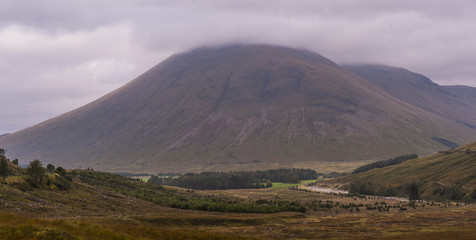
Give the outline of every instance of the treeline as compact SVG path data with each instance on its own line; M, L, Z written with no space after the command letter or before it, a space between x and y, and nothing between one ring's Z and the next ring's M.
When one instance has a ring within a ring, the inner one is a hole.
M404 155L396 157L391 159L373 162L369 164L364 165L357 168L352 172L352 174L365 172L375 168L382 168L384 167L398 164L408 160L418 158L418 154L406 154L408 155Z
M49 163L45 168L40 160L34 160L29 163L25 169L21 168L19 165L18 159L11 160L6 157L4 148L0 148L0 176L2 182L6 183L6 178L10 176L25 176L25 182L17 182L13 183L21 190L24 191L35 188L45 188L50 189L69 190L72 180L71 176L68 176L66 171L64 168L60 167L55 168L55 166Z
M214 172L188 173L179 177L163 177L153 176L149 179L149 183L160 185L166 185L199 190L232 189L257 188L268 188L272 186L272 182L298 183L302 180L316 179L318 177L318 173L311 169L282 168L280 169L276 169L260 171L246 171L224 172Z
M123 172L112 172L114 173L121 176L130 178L132 177L145 176L143 177L147 176L151 176L150 175L149 173L139 173Z
M296 212L306 212L306 206L298 201L289 201L281 199L277 196L273 199L267 200L256 200L256 201L223 195L207 195L194 193L194 190L185 190L173 189L146 183L121 176L116 174L110 173L98 172L90 170L74 170L70 173L81 182L89 185L106 189L154 203L163 206L182 209L210 211L225 212L248 213L272 213L289 211Z
M138 177L143 176L141 177L149 176L153 176L153 174L147 173L143 173L125 172L112 172L114 173L121 176L130 178L133 177ZM179 173L175 173L171 172L169 173L158 173L157 176L161 177L177 177L182 175Z
M352 182L349 186L349 192L353 194L359 194L383 196L396 196L407 197L411 200L429 199L439 201L445 201L449 200L456 201L476 202L476 188L470 189L464 189L463 187L456 185L448 185L436 184L424 185L423 182L416 181L397 184L394 185L377 183L370 181L364 181L360 182Z

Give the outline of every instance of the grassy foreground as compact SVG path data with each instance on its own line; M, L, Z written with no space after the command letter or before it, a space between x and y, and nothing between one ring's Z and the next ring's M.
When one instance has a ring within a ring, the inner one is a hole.
M73 216L44 218L35 214L6 212L0 209L0 235L2 239L476 239L476 209L473 205L462 207L435 207L411 209L403 212L396 211L384 212L362 210L358 212L340 211L336 213L332 211L319 211L302 214L298 213L250 214L216 213L171 209L156 213L116 217L112 216L96 217ZM312 193L296 192L297 198L312 197ZM326 195L313 194L320 200ZM337 199L328 195L333 201Z
M111 174L84 170L79 170L69 172L71 180L63 180L56 174L48 174L47 179L49 184L36 187L29 186L24 176L9 176L0 185L0 239L476 239L476 205L453 202L412 202L369 196L342 195L318 193L295 187L289 188L245 189L195 191L177 188L156 186ZM237 209L273 209L287 205L304 207L306 212L291 212L287 211L224 212L209 206L235 207ZM197 210L194 206L206 206L206 211ZM179 204L188 204L188 209L181 208Z
M232 234L227 234L204 231L194 229L180 228L176 229L167 227L163 227L143 221L139 221L132 219L106 218L83 218L61 219L48 219L27 217L9 213L0 213L0 235L2 239L96 239L100 240L109 239L248 239Z

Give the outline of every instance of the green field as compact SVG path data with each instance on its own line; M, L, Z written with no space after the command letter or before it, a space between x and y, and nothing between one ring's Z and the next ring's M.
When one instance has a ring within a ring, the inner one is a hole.
M148 182L151 176L135 176L130 178L139 179L143 182Z
M296 186L301 186L306 184L313 183L321 180L319 179L315 179L311 180L301 180L301 182L299 183L286 183L276 182L272 182L272 188L286 188Z

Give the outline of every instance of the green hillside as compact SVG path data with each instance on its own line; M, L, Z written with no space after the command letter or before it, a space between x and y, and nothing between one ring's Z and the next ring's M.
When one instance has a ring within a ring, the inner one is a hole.
M443 151L437 154L426 157L408 160L400 164L371 170L363 173L353 174L333 180L332 183L340 185L340 187L356 192L368 194L390 196L395 195L409 197L411 192L417 189L421 199L449 200L459 200L476 201L476 142L447 151Z

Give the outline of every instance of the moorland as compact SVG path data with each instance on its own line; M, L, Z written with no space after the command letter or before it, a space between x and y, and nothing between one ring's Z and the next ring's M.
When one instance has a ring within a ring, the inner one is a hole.
M429 200L410 201L404 198L400 198L366 195L360 193L338 194L311 191L301 184L327 185L330 181L322 177L283 187L283 183L273 183L274 187L262 188L212 190L197 190L168 186L161 186L114 174L85 169L64 170L60 167L36 165L42 169L35 180L32 162L27 168L21 168L2 155L8 164L9 172L0 185L0 235L5 239L451 239L473 239L476 235L476 206L469 201ZM331 180L346 179L353 174Z

